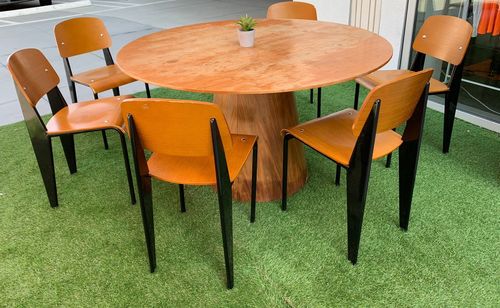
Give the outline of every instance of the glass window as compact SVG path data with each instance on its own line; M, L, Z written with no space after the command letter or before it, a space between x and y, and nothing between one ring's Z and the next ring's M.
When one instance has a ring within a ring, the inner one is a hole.
M465 19L473 25L473 34L465 60L465 64L460 93L458 109L495 122L500 124L500 0L418 0L416 20L413 38L427 17L434 15L446 15L455 16ZM450 71L449 66L441 61L427 57L425 67L432 67L435 71L434 77L446 82ZM437 98L434 95L433 100L444 103L444 96Z

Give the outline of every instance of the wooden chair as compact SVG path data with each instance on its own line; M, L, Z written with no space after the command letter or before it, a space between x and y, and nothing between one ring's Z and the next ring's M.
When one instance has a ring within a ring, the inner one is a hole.
M119 96L74 104L68 106L58 87L60 80L56 72L42 53L36 49L23 49L12 54L7 61L7 66L12 75L22 111L50 203L51 207L58 207L58 202L53 157L52 138L59 137L61 141L71 175L77 171L74 138L74 134L111 129L117 131L120 137L132 204L136 203L131 173L125 137L122 129L123 121L120 111L120 104L125 98L129 98L133 96ZM35 106L45 94L47 96L53 115L45 125Z
M372 159L378 159L399 148L399 192L400 196L399 207L400 227L407 231L412 198L427 100L428 82L432 74L432 69L414 73L409 73L394 80L377 86L370 91L359 112L353 109L348 109L317 119L284 130L283 170L282 193L282 211L287 209L287 175L288 143L290 139L295 138L347 169L347 202L348 258L354 265L357 261L358 251L365 204ZM402 136L391 129L406 122L406 127Z
M279 2L269 6L267 13L267 19L298 19L313 20L317 20L317 14L314 5L307 3L303 2L291 1L287 1L283 2ZM318 87L317 100L318 104L317 109L317 117L319 118L321 115L321 93L322 89ZM312 88L310 91L310 103L313 104L314 100L314 91Z
M185 213L184 185L216 185L217 189L226 269L227 286L230 290L233 286L232 207L232 195L231 186L252 151L251 209L250 221L255 222L256 175L257 171L257 136L231 134L222 112L217 105L209 103L168 99L132 99L122 103L122 115L126 119L132 144L139 195L151 272L155 270L156 260L152 198L151 177L179 185L181 211ZM144 152L145 148L153 153L147 161Z
M451 75L447 84L433 78L430 81L429 94L445 94L444 124L442 153L448 153L450 144L460 87L464 65L464 58L468 47L472 32L472 26L465 20L451 16L431 16L424 23L417 35L413 44L413 48L417 53L415 58L409 70L382 70L356 79L356 84L354 108L357 109L359 93L359 85L371 89L380 84L398 77L412 71L419 71L423 69L426 55L433 57L446 62L452 65ZM390 167L390 155L387 162L387 167Z
M72 101L74 103L78 102L76 88L76 83L88 87L93 91L94 99L98 99L98 94L105 91L112 89L115 96L120 96L119 87L136 81L135 79L127 75L118 68L114 63L113 58L109 49L112 44L111 38L102 20L92 17L80 17L63 21L55 26L54 31L58 49L63 60ZM68 58L92 52L98 50L102 50L104 57L106 66L75 74L74 75ZM105 149L108 149L107 138L103 130L103 138ZM146 82L145 86L147 97L151 97L149 86Z

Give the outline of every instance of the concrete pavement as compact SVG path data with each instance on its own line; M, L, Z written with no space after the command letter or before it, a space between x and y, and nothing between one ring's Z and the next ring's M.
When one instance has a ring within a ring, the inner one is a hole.
M247 14L256 17L265 17L268 6L278 0L117 0L92 0L92 5L81 7L0 19L0 126L22 120L22 116L10 74L6 67L6 60L11 53L22 48L38 48L43 52L55 68L61 79L60 87L68 102L71 102L62 61L57 50L53 33L54 26L63 20L80 16L95 16L103 19L113 39L113 44L111 51L114 56L123 45L137 38L164 28L169 28L196 23L218 20L235 19L242 15ZM75 57L71 59L73 71L78 72L104 65L104 61L101 51L91 54ZM144 90L144 85L140 81L120 88L123 94L133 93ZM87 87L77 86L79 100L92 100L92 93ZM47 102L41 102L38 107L41 113L45 114L51 112ZM113 95L110 90L109 93L102 93L101 97ZM36 5L36 1L25 6ZM59 0L53 3L63 2Z

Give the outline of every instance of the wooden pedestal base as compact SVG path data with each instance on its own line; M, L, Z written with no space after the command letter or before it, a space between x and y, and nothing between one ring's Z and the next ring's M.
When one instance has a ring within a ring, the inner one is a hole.
M257 135L259 148L258 155L257 187L257 201L264 201L279 200L281 196L283 141L281 130L298 124L298 118L294 95L290 92L288 93L249 95L232 95L220 94L214 95L214 102L221 107L232 133ZM289 145L288 194L292 194L299 190L305 183L307 174L303 145L293 139ZM250 200L251 186L251 158L249 158L240 174L233 185L233 197L237 200Z

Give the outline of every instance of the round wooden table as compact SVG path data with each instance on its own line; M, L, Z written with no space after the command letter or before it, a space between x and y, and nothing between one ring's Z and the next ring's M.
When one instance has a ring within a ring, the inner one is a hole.
M165 30L142 37L124 46L117 55L117 63L124 72L141 81L173 89L214 94L214 102L220 106L233 133L259 135L257 201L278 200L281 196L282 148L281 129L294 126L299 122L293 91L322 87L350 80L374 71L386 64L392 56L392 47L385 39L368 31L339 24L304 20L268 20L258 20L254 48L240 48L237 37L237 26L234 21L226 21L198 24ZM288 193L292 194L300 189L306 181L307 173L302 144L291 142L289 150ZM237 200L250 200L251 182L251 160L249 160L233 185L233 195Z

